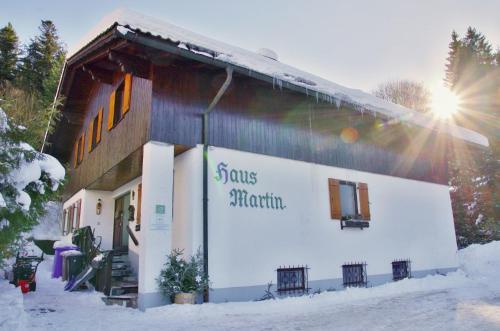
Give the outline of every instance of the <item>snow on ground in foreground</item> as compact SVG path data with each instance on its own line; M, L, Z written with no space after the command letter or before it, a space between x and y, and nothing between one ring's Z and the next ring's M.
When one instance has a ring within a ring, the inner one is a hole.
M137 310L115 306L105 306L100 299L101 294L88 292L68 293L63 291L64 282L50 279L51 259L40 265L37 291L22 296L19 289L4 291L8 287L5 281L0 281L0 306L7 306L8 310L0 309L0 330L91 330L95 331L134 330L239 330L390 330L500 330L500 241L484 245L473 245L459 252L461 269L446 276L435 275L420 279L410 279L366 289L352 289L273 301L195 305L189 306L172 305L151 309L144 313Z

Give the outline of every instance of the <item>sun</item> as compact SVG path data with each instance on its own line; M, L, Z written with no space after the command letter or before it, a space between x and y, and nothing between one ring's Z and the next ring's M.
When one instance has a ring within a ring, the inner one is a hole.
M460 104L460 98L455 94L447 88L441 85L439 85L434 88L432 92L431 107L432 112L438 117L443 119L447 119L451 117L459 110Z

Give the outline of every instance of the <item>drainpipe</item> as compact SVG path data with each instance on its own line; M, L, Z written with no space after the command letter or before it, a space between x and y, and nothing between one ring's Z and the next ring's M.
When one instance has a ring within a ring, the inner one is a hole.
M208 118L209 120L209 114L217 104L228 88L232 80L233 68L228 66L226 69L226 79L207 109L203 113L202 133L203 149L203 250L204 272L208 277L208 149L209 127ZM208 302L208 291L206 291L204 295L204 301Z

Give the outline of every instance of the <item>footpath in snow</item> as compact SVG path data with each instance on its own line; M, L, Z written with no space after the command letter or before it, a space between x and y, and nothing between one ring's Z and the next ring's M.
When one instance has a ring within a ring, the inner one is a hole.
M144 313L133 309L116 306L105 306L100 299L101 293L84 292L68 293L63 291L64 282L50 279L51 259L44 261L40 266L38 273L37 291L22 295L19 289L2 280L0 286L0 330L104 330L109 331L124 330L312 330L500 330L500 241L484 245L473 245L458 252L461 264L459 270L446 276L436 275L418 279L410 279L366 289L351 288L344 291L330 292L314 295L259 302L189 305L172 305L151 309Z

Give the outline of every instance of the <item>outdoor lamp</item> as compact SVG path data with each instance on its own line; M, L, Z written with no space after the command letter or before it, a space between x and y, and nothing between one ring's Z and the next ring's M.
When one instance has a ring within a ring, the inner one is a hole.
M96 214L99 215L101 214L102 207L102 203L100 198L99 198L96 205Z

